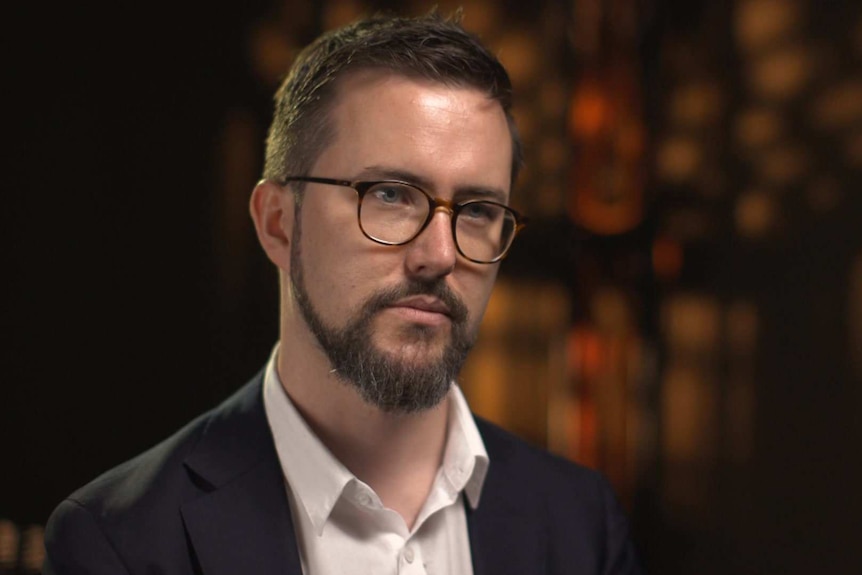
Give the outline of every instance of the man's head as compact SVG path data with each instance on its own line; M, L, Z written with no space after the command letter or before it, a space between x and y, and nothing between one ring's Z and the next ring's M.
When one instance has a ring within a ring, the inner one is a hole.
M324 34L300 53L275 97L275 110L267 141L264 174L265 179L280 181L286 176L308 174L316 158L334 138L334 129L330 120L330 111L335 103L338 83L353 73L367 69L383 70L399 75L454 87L470 87L482 92L501 106L508 122L512 146L511 181L515 181L522 163L521 144L511 112L512 88L508 74L496 58L472 35L468 33L455 21L444 19L435 12L420 18L375 17Z
M489 222L512 221L506 207L520 152L509 109L511 89L504 69L479 43L454 24L432 16L417 20L373 20L324 37L303 54L279 95L267 156L266 178L254 191L251 207L261 244L283 273L282 354L302 348L299 358L304 363L319 362L327 371L353 386L364 400L384 411L405 413L428 409L441 401L475 339L499 266L493 255L495 248L478 249L501 228ZM427 218L419 234L396 245L384 245L392 230L384 224L369 234L369 224L380 224L365 212L370 204L396 217L385 221L398 228L423 201ZM414 193L402 193L407 188L361 184L393 180L407 183ZM305 179L300 197L295 179Z

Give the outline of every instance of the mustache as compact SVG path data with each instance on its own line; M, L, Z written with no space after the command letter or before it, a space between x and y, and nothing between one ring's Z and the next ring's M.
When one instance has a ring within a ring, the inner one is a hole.
M368 300L363 307L363 315L368 317L388 307L405 298L420 295L435 297L441 301L448 308L449 316L454 324L464 324L468 317L468 310L466 306L448 285L442 279L429 282L423 282L415 280L408 280L407 282L379 291Z

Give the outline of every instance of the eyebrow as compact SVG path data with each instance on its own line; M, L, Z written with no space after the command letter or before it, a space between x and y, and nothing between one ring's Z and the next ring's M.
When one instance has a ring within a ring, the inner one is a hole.
M428 178L406 170L381 166L368 166L361 171L356 178L360 180L368 178L380 178L386 180L397 180L412 184L429 192L435 189L433 182ZM508 195L504 190L491 187L466 185L468 186L456 186L453 195L453 200L466 198L471 199L488 199L506 205Z

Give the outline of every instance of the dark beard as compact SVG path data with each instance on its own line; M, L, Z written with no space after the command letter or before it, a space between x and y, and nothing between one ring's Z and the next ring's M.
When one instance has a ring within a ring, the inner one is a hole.
M380 291L365 302L360 309L342 329L326 326L310 301L304 282L300 242L300 215L297 210L291 249L291 266L290 279L295 299L306 323L329 360L335 374L343 381L356 389L364 401L386 412L408 414L429 409L439 404L448 393L451 383L459 372L475 340L475 333L468 332L468 310L442 279L429 282L408 281L404 284ZM400 335L404 343L413 347L409 353L396 350L386 354L373 345L373 320L378 313L401 299L416 295L428 295L438 298L448 307L450 315L450 341L438 361L424 361L418 348L433 341L436 331L426 326L415 325L405 327Z

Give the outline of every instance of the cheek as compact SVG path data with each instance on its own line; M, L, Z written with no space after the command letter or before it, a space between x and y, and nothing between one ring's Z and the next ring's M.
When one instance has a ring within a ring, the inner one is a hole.
M375 244L362 235L355 220L355 214L350 218L341 217L335 222L329 213L328 218L322 218L316 213L309 211L303 218L300 242L303 273L307 290L312 303L325 319L336 324L355 313L356 308L385 284L397 266L394 249Z
M293 240L297 242L304 284L312 303L321 313L330 307L330 301L338 301L338 297L331 292L344 286L345 280L350 271L345 268L345 262L349 262L349 258L341 258L345 253L345 245L343 245L343 234L333 232L334 228L321 218L319 213L312 205L304 205L300 217L300 235ZM327 294L334 296L329 298Z
M303 230L301 241L302 261L304 279L312 301L321 311L328 310L336 314L341 313L341 307L349 305L345 300L356 287L355 272L352 263L355 259L349 251L349 245L336 234L317 233Z
M481 321L488 304L496 278L499 264L495 264L489 268L479 268L469 271L472 273L466 273L461 283L463 287L464 299L470 311L471 317L471 321L475 323L477 327Z

